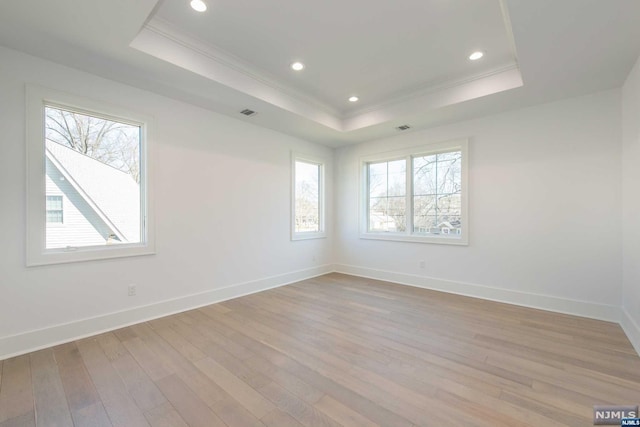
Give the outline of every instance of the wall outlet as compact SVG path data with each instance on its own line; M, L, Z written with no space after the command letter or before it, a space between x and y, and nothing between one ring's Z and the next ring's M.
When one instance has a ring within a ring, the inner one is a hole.
M128 287L128 296L135 296L137 293L137 289L135 284L130 284Z
M419 267L422 269L424 269L426 266L426 264L424 260L421 260L419 263Z

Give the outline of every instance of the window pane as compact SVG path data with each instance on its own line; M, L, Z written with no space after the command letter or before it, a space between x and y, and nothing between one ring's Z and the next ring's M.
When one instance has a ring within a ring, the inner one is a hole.
M370 197L381 197L387 195L387 183L388 179L387 168L387 163L385 162L383 163L373 163L369 165L369 193Z
M388 185L388 196L406 196L406 160L396 160L388 163L388 178L389 176Z
M389 225L389 221L387 201L387 197L378 197L374 198L370 198L369 203L369 230L379 232L388 231Z
M51 211L47 210L46 215L46 219L47 223L63 223L62 211Z
M320 185L320 165L299 161L295 161L295 232L320 232Z
M414 195L430 195L437 194L436 184L437 180L436 167L436 155L431 156L413 157Z
M427 215L423 216L417 217L414 220L414 232L421 234L433 234L433 233L437 226L437 217L434 215Z
M439 197L437 201L438 215L441 216L460 216L461 212L461 194L453 194Z
M406 196L400 197L389 197L389 208L388 212L392 223L388 231L402 232L406 231Z
M432 217L436 216L436 196L416 196L414 199L414 232L419 233L429 233L430 228L436 226L430 222Z
M388 162L371 163L368 165L369 195L368 230L376 232L404 232L406 228L406 161L402 159Z
M438 194L455 193L459 193L461 189L461 152L456 152L437 154L437 172Z
M53 224L63 224L63 219L62 196L46 196L46 222Z
M414 192L413 196L414 222L414 232L422 234L432 234L457 236L461 234L461 219L462 211L461 188L462 154L460 150L436 155L413 157L413 172Z
M140 172L141 127L53 107L48 105L45 109L45 138L47 213L47 223L61 222L64 217L65 227L46 227L46 249L142 242ZM62 205L62 196L54 196L61 193L68 202Z
M49 210L62 210L62 196L47 196L46 199L46 209Z
M402 232L406 230L406 198L404 197L390 197L374 198L370 199L369 216L369 231L382 232Z

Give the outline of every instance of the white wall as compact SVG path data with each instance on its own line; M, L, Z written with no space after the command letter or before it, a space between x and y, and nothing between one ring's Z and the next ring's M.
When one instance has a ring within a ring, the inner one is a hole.
M327 158L328 208L332 209L332 150L121 84L0 47L0 133L2 152L0 156L0 274L0 358L40 346L197 305L297 280L330 270L332 238L290 242L290 151L306 153ZM155 192L157 255L40 267L25 268L25 86L27 82L121 106L155 118ZM127 297L127 285L137 283L137 297Z
M423 131L419 131L339 149L335 157L336 207L336 249L341 271L526 305L612 320L618 320L621 293L620 158L621 154L620 91L614 90ZM364 240L358 238L358 188L359 158L365 155L469 136L470 242L468 246L457 246ZM426 269L418 267L421 260L426 261Z
M615 90L342 148L336 151L176 101L0 47L0 231L4 244L0 246L0 358L58 342L327 272L335 265L341 271L482 297L618 321L621 300L627 315L621 321L638 349L640 314L640 199L635 194L640 174L640 68L637 64L622 92ZM157 254L152 256L29 268L25 268L25 83L32 83L121 106L156 118L155 136ZM358 238L358 161L361 156L460 137L470 137L470 245L466 247L364 240ZM328 239L290 242L290 150L327 158ZM138 285L138 296L127 297L127 284ZM621 115L624 113L624 157L622 144ZM624 187L624 223L620 222Z
M622 181L623 193L623 217L622 221L623 263L623 296L622 300L623 312L622 325L640 355L640 57L622 89L622 129L623 151L622 155L623 173Z

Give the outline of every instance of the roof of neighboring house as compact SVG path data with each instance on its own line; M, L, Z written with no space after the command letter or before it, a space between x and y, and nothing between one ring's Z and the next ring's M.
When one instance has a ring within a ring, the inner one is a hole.
M437 228L443 228L441 227L450 228L455 228L452 224L451 222L447 221L443 221L437 225Z
M122 240L137 242L140 238L140 188L138 183L128 174L70 148L50 141L46 141L46 155L65 177L106 222Z

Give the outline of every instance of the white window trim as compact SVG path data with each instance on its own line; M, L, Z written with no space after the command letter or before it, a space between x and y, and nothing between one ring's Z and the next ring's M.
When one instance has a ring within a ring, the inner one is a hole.
M32 266L76 262L135 256L155 254L155 227L153 203L152 163L152 134L153 122L150 117L102 102L81 97L34 85L26 85L26 159L27 163L26 232L26 266ZM141 165L140 169L141 183L141 225L142 229L141 242L129 244L80 247L76 248L46 249L46 213L45 160L44 140L45 136L44 113L44 104L56 105L76 111L135 125L141 127Z
M408 242L456 245L469 245L469 219L468 196L469 192L468 177L468 139L465 138L429 144L362 157L359 162L360 172L359 194L360 208L359 219L360 239L369 239ZM413 217L413 205L412 164L410 158L425 155L430 155L459 149L462 154L462 181L461 200L462 214L461 223L462 233L457 237L424 236L412 233ZM407 159L406 177L407 181L407 230L403 232L372 232L368 230L368 178L367 165L371 163L396 160Z
M325 207L325 175L326 163L324 159L314 156L292 152L291 159L291 241L326 238L326 231L325 220L326 216ZM296 178L295 174L296 168L296 161L306 162L307 163L319 165L319 221L320 231L316 232L295 232L295 190Z

